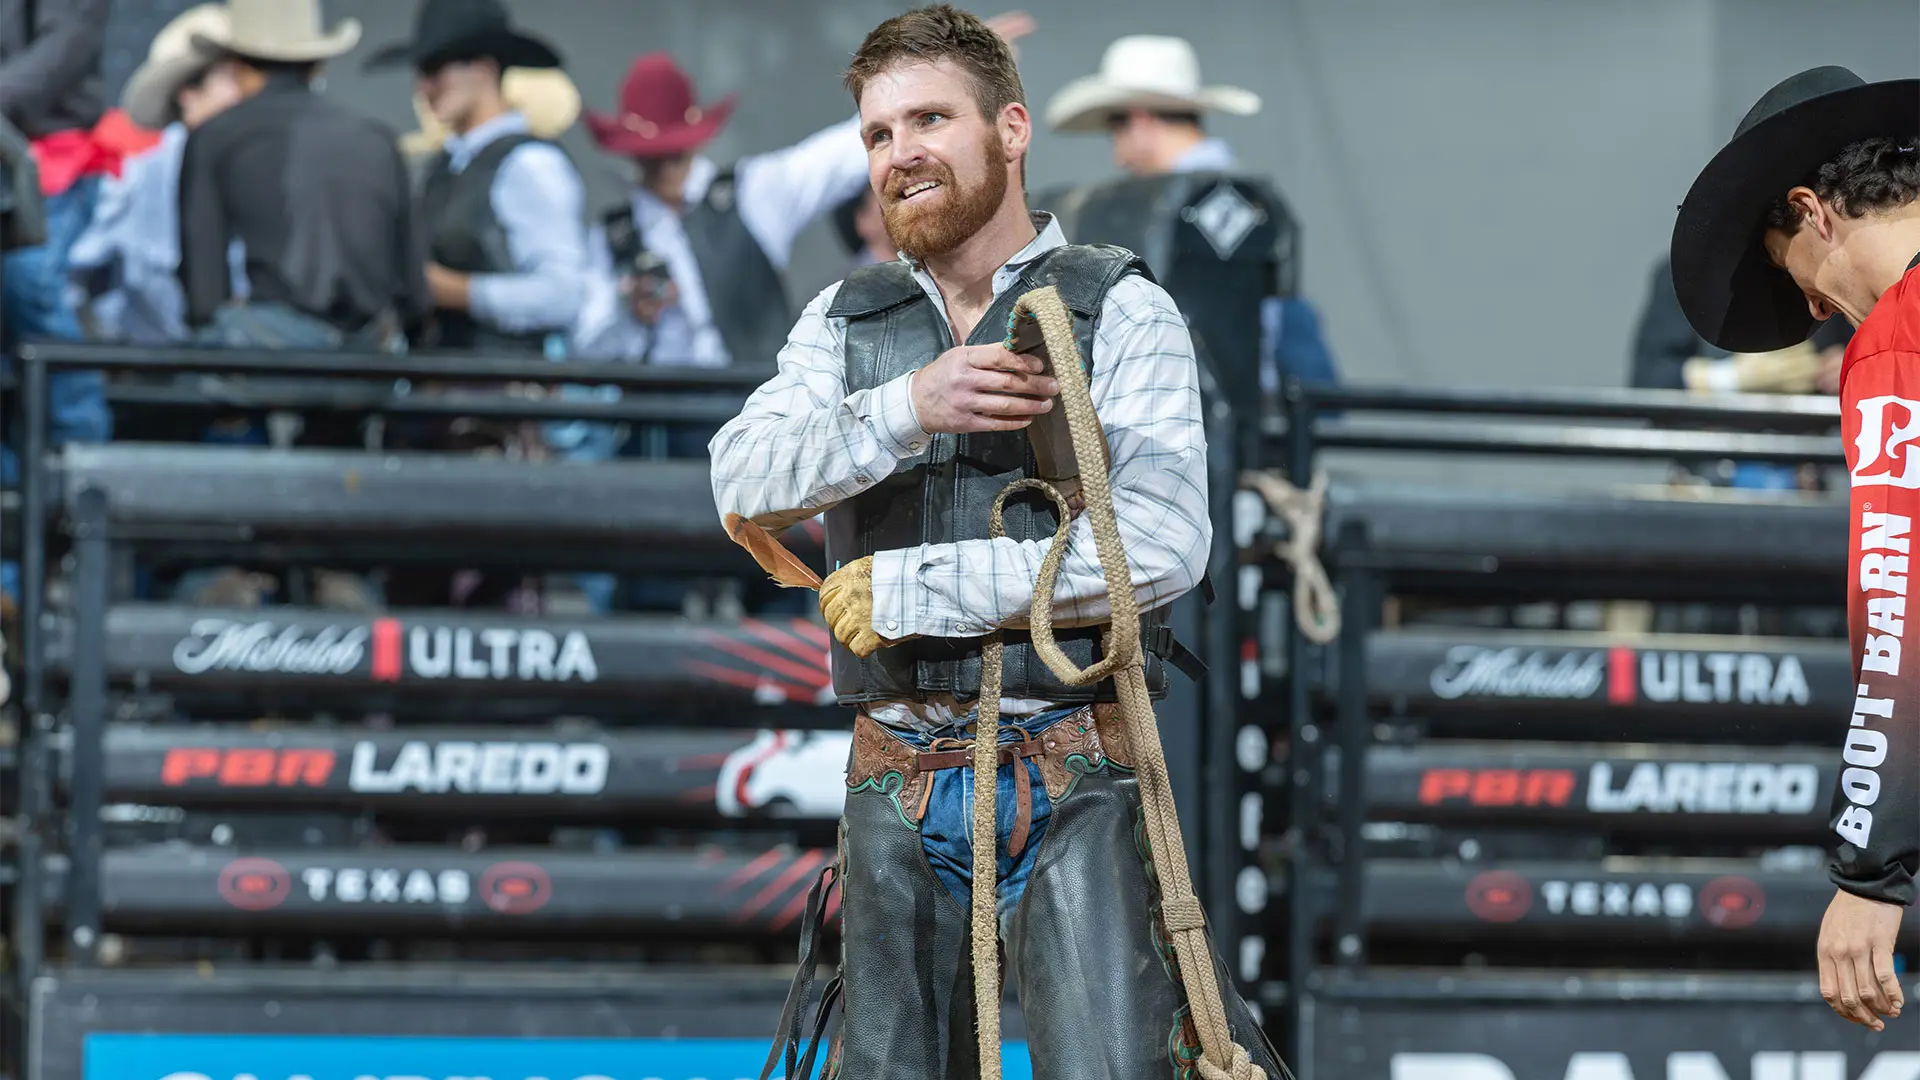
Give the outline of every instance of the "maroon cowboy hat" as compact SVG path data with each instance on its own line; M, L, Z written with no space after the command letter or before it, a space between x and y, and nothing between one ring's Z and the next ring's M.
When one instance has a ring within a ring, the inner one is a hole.
M596 142L607 152L631 158L666 157L693 151L711 140L731 116L738 95L730 95L704 108L696 103L693 82L667 53L654 51L635 60L620 89L618 114L610 115L589 110L584 119Z

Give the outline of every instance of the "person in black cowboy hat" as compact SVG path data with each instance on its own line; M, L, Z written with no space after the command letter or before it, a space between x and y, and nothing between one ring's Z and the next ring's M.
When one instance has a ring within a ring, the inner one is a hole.
M515 28L500 0L425 0L418 9L412 39L378 49L368 62L369 69L411 67L416 96L447 134L425 170L418 201L426 238L426 277L435 308L438 347L486 353L544 354L550 339L564 335L576 316L586 280L585 186L570 156L548 137L558 132L534 133L529 117L507 100L504 72L556 70L562 61L553 47ZM421 571L390 577L388 599L395 605L498 607L527 612L540 605L537 580L516 574ZM396 425L389 429L390 442L418 448L545 451L538 425L496 426L467 418Z
M512 107L502 89L502 75L509 68L555 69L562 63L553 47L514 28L500 0L425 0L418 12L412 40L380 48L367 62L370 69L411 66L419 96L449 133L421 188L420 203L429 239L428 282L435 304L442 347L485 351L542 352L549 335L566 331L577 313L587 271L583 182L570 157L557 145L532 133L527 116Z
M1877 1031L1904 1006L1892 952L1905 908L1914 902L1920 854L1920 650L1904 650L1910 524L1920 509L1920 255L1920 79L1868 83L1844 68L1822 67L1799 73L1770 89L1739 124L1731 141L1705 167L1680 207L1670 247L1675 290L1688 320L1707 342L1737 353L1775 350L1807 340L1816 323L1840 313L1857 327L1843 359L1840 385L1843 434L1851 479L1849 625L1858 688L1830 823L1839 840L1829 870L1838 890L1824 918L1817 947L1822 995L1838 1013Z

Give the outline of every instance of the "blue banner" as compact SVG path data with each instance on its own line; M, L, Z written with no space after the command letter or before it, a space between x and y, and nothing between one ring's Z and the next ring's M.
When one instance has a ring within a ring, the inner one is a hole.
M84 1080L758 1080L770 1044L760 1039L607 1039L145 1034L99 1033L85 1037ZM1025 1044L1008 1043L1003 1054L1005 1080L1033 1080Z

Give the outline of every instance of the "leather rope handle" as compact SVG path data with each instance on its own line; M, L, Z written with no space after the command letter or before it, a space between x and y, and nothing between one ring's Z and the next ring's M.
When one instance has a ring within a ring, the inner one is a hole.
M1203 1080L1292 1080L1268 1077L1232 1039L1202 909L1194 891L1140 650L1138 610L1106 468L1082 468L1081 491L1108 593L1111 622L1103 636L1104 658L1086 669L1077 668L1058 647L1051 632L1054 589L1072 525L1064 496L1042 481L1020 480L1004 489L994 504L989 531L996 538L1002 535L1001 509L1007 496L1020 489L1042 488L1060 509L1060 521L1040 569L1030 613L1030 632L1036 652L1056 676L1075 686L1111 677L1115 682L1122 736L1133 759L1154 871L1161 889L1161 916L1169 933L1202 1051L1196 1067ZM996 802L999 703L1002 686L1002 634L996 631L985 642L974 748L975 811L973 823L972 946L981 1078L999 1080L1001 984L998 959ZM1104 462L1104 442L1070 315L1055 287L1049 286L1022 294L1009 321L1008 342L1024 317L1038 324L1051 357L1072 360L1053 364L1075 451L1082 462Z

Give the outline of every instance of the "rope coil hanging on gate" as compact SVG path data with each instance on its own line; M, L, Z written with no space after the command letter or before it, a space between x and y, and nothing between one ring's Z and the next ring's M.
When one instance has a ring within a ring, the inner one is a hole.
M1341 614L1335 591L1318 553L1329 477L1324 469L1317 469L1306 491L1299 488L1277 473L1268 471L1248 471L1241 474L1242 484L1261 496L1273 514L1281 518L1288 529L1287 539L1276 545L1274 553L1293 568L1294 574L1292 597L1295 619L1302 633L1315 644L1326 645L1338 638L1341 626Z
M1103 437L1070 315L1056 288L1049 286L1024 293L1010 318L1008 341L1022 318L1034 320L1043 335L1081 471L1082 496L1108 591L1111 620L1102 638L1104 658L1085 669L1077 668L1055 642L1052 632L1053 597L1073 520L1066 497L1045 481L1023 478L1004 489L991 508L990 536L1003 537L1002 510L1007 496L1028 488L1048 495L1059 512L1059 524L1039 570L1028 627L1034 649L1056 677L1073 686L1111 678L1115 684L1122 735L1133 758L1152 859L1161 890L1161 915L1171 939L1202 1050L1196 1069L1204 1080L1289 1080L1269 1077L1232 1038L1208 938L1204 910L1195 894L1144 668L1138 608L1113 502ZM974 746L975 805L973 831L972 946L982 1080L999 1080L1001 991L998 954L996 805L1003 636L997 631L985 641Z

